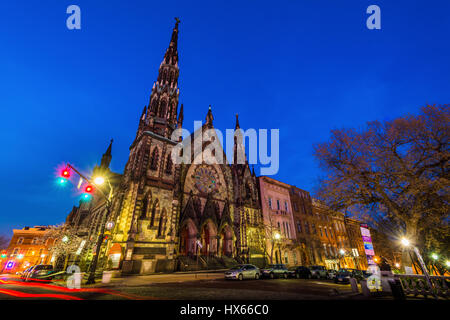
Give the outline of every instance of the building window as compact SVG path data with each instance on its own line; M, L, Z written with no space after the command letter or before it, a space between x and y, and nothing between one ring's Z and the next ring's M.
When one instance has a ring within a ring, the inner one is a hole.
M19 251L19 248L15 248L13 252L13 256L17 255Z
M300 234L302 231L301 223L299 220L297 223L297 229Z
M294 201L293 206L295 211L297 212L298 210L297 203L295 202Z
M152 170L156 170L158 165L158 161L159 157L158 148L155 147L151 156L150 165L150 169Z
M277 210L280 210L280 202L281 201L277 200Z
M285 211L288 212L289 212L288 208L288 204L286 200L285 203Z
M325 236L328 237L328 234L326 226L324 229L325 232Z
M269 208L272 209L272 200L269 196L268 200Z
M323 237L322 228L323 227L319 226L320 236Z
M21 245L23 243L24 239L23 237L20 237L17 242L18 245Z
M289 260L288 259L288 254L286 251L284 254L284 263L287 264L288 264Z
M307 221L305 221L305 230L308 235L310 232L309 226Z
M34 239L33 237L32 244L37 244L38 240L39 239L35 237Z
M312 230L312 233L314 234L318 233L317 232L314 222L311 226Z

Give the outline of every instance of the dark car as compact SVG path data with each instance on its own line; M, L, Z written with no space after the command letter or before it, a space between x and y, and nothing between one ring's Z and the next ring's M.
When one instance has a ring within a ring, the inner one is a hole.
M41 281L50 282L52 279L52 274L54 273L53 266L51 265L47 265L39 264L41 265L36 265L29 269L26 275L24 275L24 281Z
M289 268L289 276L295 278L299 278L310 279L311 277L311 272L309 268L308 267L300 266L295 266L297 267L293 267Z
M336 274L334 278L334 282L337 283L349 283L352 276L352 274L351 270L341 269Z
M262 275L263 277L272 279L275 278L288 278L289 276L289 271L284 264L272 264L274 265L269 265L269 267L264 269L262 269Z
M337 270L329 269L331 270L328 270L327 274L327 278L331 280L335 280L334 279L337 273Z
M326 279L327 277L327 271L325 267L323 266L310 266L309 268L311 272L312 278L322 279Z

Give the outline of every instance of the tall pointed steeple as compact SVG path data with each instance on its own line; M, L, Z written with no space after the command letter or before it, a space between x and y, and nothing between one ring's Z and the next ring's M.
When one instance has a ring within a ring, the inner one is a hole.
M237 113L236 115L235 134L234 139L233 160L233 164L238 165L240 165L246 163L247 161L245 153L244 140L243 142L244 137L242 135L242 131L240 127L238 115Z
M184 116L183 111L183 104L181 104L179 113L178 118L177 124L177 128L181 128L183 123Z
M177 126L177 113L179 96L178 81L179 74L178 61L178 53L177 49L178 43L178 27L180 20L175 18L176 22L172 32L171 40L160 65L157 80L153 85L147 112L145 116L145 130L150 131L164 137L169 138L174 130Z
M100 167L104 169L110 168L109 167L112 157L112 152L111 154L112 148L113 139L111 139L110 143L105 153L102 155Z
M205 125L209 128L212 128L213 126L213 119L214 119L211 108L211 105L209 105L209 107L206 117L206 121Z
M235 130L240 129L239 121L238 114L236 114L236 121Z

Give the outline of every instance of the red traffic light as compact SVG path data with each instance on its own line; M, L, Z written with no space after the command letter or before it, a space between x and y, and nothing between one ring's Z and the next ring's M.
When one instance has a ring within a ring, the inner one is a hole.
M61 176L65 178L69 178L71 174L69 169L67 168L66 168L62 170L61 175Z
M93 186L89 185L87 187L86 185L85 192L88 193L93 193L94 189Z

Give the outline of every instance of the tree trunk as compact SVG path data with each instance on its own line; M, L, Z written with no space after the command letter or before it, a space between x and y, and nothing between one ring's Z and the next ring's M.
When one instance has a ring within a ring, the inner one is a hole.
M412 248L415 244L417 232L417 227L418 227L416 219L410 219L412 220L406 222L406 234L405 238L408 239L411 243L410 247L403 248L402 253L402 266L405 273L407 272L406 268L411 268L410 271L413 267L414 260L413 262L410 256L414 255Z

